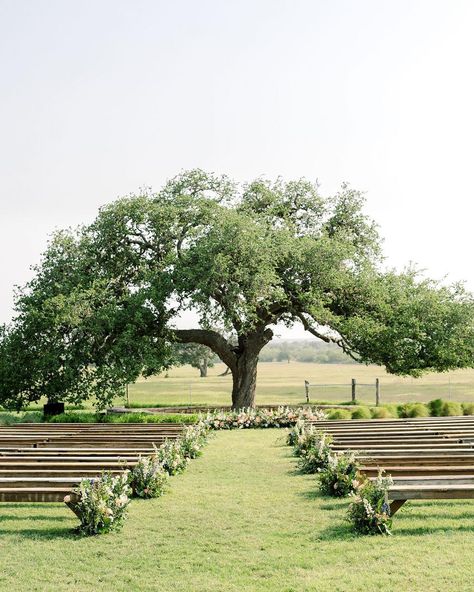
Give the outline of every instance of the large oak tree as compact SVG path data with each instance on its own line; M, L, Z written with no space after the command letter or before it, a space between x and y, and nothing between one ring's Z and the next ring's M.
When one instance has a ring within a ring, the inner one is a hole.
M384 270L377 227L363 212L363 196L346 185L334 197L322 198L316 185L305 180L271 182L260 179L241 187L225 177L217 177L195 169L170 180L158 194L146 191L120 199L101 209L94 223L72 231L58 232L52 239L32 281L16 295L17 314L11 326L4 328L0 344L0 402L17 407L46 395L51 400L79 401L92 396L103 406L126 384L142 374L149 375L172 365L172 342L207 345L229 368L233 378L232 403L235 408L254 404L259 351L272 339L274 325L300 323L315 337L338 344L346 353L359 361L383 365L392 373L418 376L425 371L441 371L474 365L473 298L461 285L445 286L424 278L411 268L401 273ZM176 320L182 310L196 310L200 326L222 327L222 331L198 328L176 329Z

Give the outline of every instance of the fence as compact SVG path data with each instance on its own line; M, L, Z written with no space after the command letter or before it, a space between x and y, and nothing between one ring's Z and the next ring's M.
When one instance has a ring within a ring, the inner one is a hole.
M474 401L474 384L471 380L467 382L454 382L448 379L444 382L423 381L419 379L408 379L396 381L390 379L382 380L377 378L372 382L359 382L354 379L345 383L311 383L306 379L304 385L306 401L346 402L355 400L376 405L384 403L425 402L439 398L461 402Z
M350 391L350 397L352 402L358 401L358 391L360 395L360 389L363 388L373 389L374 400L376 405L380 405L380 382L379 377L375 379L374 383L358 383L353 377L350 384L339 383L323 384L311 384L305 380L305 390L306 402L310 403L310 387L325 389L325 393L329 389L342 389L342 393L344 397L344 390L346 390L348 395ZM317 397L318 401L321 397Z

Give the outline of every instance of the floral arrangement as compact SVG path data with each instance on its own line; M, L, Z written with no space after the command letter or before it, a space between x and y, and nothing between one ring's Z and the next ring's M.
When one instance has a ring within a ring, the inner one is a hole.
M117 476L104 472L99 478L91 479L82 479L77 488L72 491L71 500L77 497L77 501L69 502L80 521L80 525L77 529L79 533L90 535L105 533L121 527L126 514L128 505L130 501L129 497L130 489L128 482L129 478L129 472L125 471Z
M299 421L317 421L327 418L323 412L316 409L308 408L300 408L296 409L281 406L276 409L252 408L246 408L238 410L224 411L219 411L212 413L208 413L203 420L213 430L229 429L288 427L294 426Z
M296 456L301 456L306 453L309 449L318 447L323 436L320 430L316 429L315 425L305 424L300 430L299 434L293 439L295 440L293 454ZM325 436L328 445L333 439L328 435Z
M307 426L306 422L302 419L298 419L295 424L288 432L286 438L286 442L288 446L296 446L298 441L306 430Z
M311 434L311 445L301 450L298 461L298 466L302 473L316 473L324 469L328 466L331 453L331 444L333 440L332 436L324 433L317 432Z
M320 479L319 482L321 492L326 495L341 497L349 495L352 492L356 491L360 483L358 471L358 467L354 452L350 453L338 453L329 455L326 466L319 474Z
M175 440L166 440L162 446L156 450L156 456L165 471L170 475L175 475L182 472L186 467L190 459L189 457L185 455L180 442L178 438Z
M201 420L199 423L193 426L189 426L185 428L182 436L180 436L179 440L184 456L191 459L200 456L201 450L206 443L209 431L209 427Z
M393 483L392 479L379 473L378 477L374 480L366 480L358 487L353 500L348 509L348 519L355 531L361 534L374 534L391 535L391 530L392 522L388 500L388 491Z
M157 454L151 456L141 457L138 462L129 473L129 483L134 497L147 498L155 498L160 496L164 493L168 479L168 474L164 468L162 463Z

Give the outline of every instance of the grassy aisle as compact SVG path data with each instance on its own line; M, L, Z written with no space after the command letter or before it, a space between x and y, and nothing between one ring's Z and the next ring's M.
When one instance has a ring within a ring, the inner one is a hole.
M353 537L343 521L347 501L320 498L316 491L314 477L295 474L288 448L277 442L283 432L275 430L218 433L204 452L204 456L192 463L185 474L172 479L170 492L162 499L132 503L129 519L121 533L80 540L70 534L75 519L62 506L0 504L0 590L15 591L161 591L165 592L300 591L330 592L345 591L463 591L471 589L472 573L471 561L474 532L474 503L455 502L419 503L403 508L396 520L395 536L385 539L378 537Z

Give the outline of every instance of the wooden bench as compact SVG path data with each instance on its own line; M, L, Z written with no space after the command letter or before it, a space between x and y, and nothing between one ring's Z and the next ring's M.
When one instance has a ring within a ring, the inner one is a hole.
M381 469L391 475L394 482L389 491L390 509L392 514L396 513L407 500L450 499L474 499L474 417L470 416L449 418L420 418L397 420L358 420L317 422L312 425L333 437L333 451L354 451L362 465L360 471L373 480Z
M65 501L74 512L75 504L71 490L84 478L94 479L106 470L117 474L137 463L141 455L148 455L154 453L154 447L162 445L165 441L179 437L183 430L183 426L176 424L17 424L13 426L0 426L0 501L19 502L52 502Z

